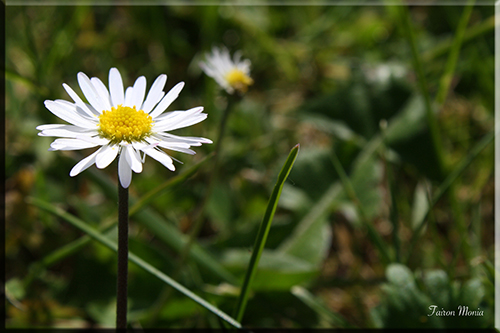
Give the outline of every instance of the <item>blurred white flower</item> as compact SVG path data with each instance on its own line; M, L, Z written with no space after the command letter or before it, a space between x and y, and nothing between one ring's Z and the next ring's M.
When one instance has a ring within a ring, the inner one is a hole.
M189 154L195 154L190 146L199 146L203 143L213 143L209 139L197 137L181 137L166 132L202 122L207 116L203 112L203 107L197 107L184 111L164 112L177 97L184 86L184 82L180 82L166 94L163 90L168 76L164 74L157 77L145 99L146 87L146 80L144 76L139 77L132 87L128 87L125 91L120 73L116 68L111 68L109 75L109 91L100 79L94 77L90 79L81 71L77 76L80 87L89 104L85 103L67 84L62 85L75 103L64 100L46 100L44 104L48 110L71 125L54 124L37 126L40 136L62 137L52 141L50 150L76 150L101 146L98 150L75 165L70 172L70 176L75 176L95 163L98 169L106 168L119 154L118 172L121 185L126 189L130 184L133 171L137 173L142 172L145 156L148 155L161 163L171 171L175 170L172 158L159 148L183 152Z
M389 63L385 64L381 64L376 66L366 67L365 70L366 76L369 81L373 83L383 84L387 84L393 79L400 79L404 77L407 73L406 69L403 65L395 63Z
M229 52L226 48L222 49L214 47L211 54L206 53L206 61L200 63L200 66L205 73L216 80L216 82L230 94L234 93L235 90L244 93L247 91L249 85L253 85L253 81L250 75L250 68L251 62L247 59L241 60L241 52L236 52L232 61Z

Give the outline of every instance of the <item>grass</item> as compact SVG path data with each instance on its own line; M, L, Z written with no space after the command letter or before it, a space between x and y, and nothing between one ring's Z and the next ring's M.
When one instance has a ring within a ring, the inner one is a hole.
M11 328L58 327L114 327L116 260L115 249L117 200L115 167L98 170L93 166L73 179L68 175L73 165L93 151L47 152L51 139L37 136L36 125L59 122L43 105L44 100L68 99L60 84L67 83L78 92L76 74L80 71L105 80L110 67L119 67L126 84L143 74L150 84L161 72L168 75L166 91L182 80L187 85L169 110L183 110L202 104L209 119L174 134L212 138L215 144L195 147L197 155L171 153L179 161L175 174L149 159L130 186L130 238L129 321L130 327L219 328L227 327L320 328L413 328L493 328L493 206L494 72L493 7L475 6L472 0L464 6L423 7L383 6L167 6L163 7L9 6L6 10L6 326ZM233 100L199 69L198 64L213 45L242 51L243 58L251 60L253 84L245 95ZM430 306L455 307L454 301L484 310L484 315L476 318L436 318L423 322Z

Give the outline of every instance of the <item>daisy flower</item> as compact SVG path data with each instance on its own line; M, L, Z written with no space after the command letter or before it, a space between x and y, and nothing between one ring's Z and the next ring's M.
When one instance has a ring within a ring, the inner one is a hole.
M206 61L199 64L203 71L209 76L215 79L218 84L230 94L231 94L236 90L244 94L247 90L249 85L253 85L253 81L250 75L250 67L251 63L249 59L241 60L241 52L237 52L234 54L233 61L230 57L229 51L225 48L221 50L216 47L214 47L211 54L206 53Z
M202 112L204 107L197 107L184 111L164 112L177 97L184 86L184 82L177 83L166 95L163 90L168 77L163 73L154 81L146 97L146 80L144 76L139 77L132 86L124 90L122 78L117 68L111 68L109 74L109 91L100 79L95 77L91 78L81 72L77 75L78 83L88 103L84 102L66 83L62 85L74 102L63 100L46 100L44 103L47 109L71 125L53 124L37 126L39 136L61 137L52 142L49 150L77 150L101 146L98 150L75 165L70 172L70 176L75 176L95 163L98 169L106 168L118 155L118 174L121 185L125 188L129 187L133 172L138 173L142 172L144 160L147 155L158 161L172 171L176 170L172 158L160 148L191 154L196 154L190 147L213 142L209 139L197 137L180 137L167 132L199 123L208 117Z

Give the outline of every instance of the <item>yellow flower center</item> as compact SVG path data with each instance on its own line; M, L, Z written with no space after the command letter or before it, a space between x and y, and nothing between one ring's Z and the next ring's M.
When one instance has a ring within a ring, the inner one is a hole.
M241 92L246 92L249 85L253 84L253 80L247 75L242 71L238 69L233 69L227 73L226 77L225 77L230 86L237 90Z
M137 111L135 105L133 108L125 106L119 105L116 108L112 107L111 111L104 110L99 117L99 133L101 137L109 139L111 142L116 144L122 141L132 142L141 141L152 133L151 132L153 122L151 117L142 110Z

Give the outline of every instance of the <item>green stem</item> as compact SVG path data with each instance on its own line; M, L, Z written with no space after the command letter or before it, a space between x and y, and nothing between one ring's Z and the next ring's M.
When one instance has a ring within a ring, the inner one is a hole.
M231 112L231 110L234 104L234 99L230 95L227 104L222 116L214 152L215 155L213 161L213 168L209 176L207 190L201 203L196 211L194 218L194 222L190 232L188 240L180 256L180 265L184 262L194 241L199 234L203 225L205 209L212 192L214 184L216 180L218 171L221 148L223 139L227 125L227 121Z
M127 323L127 300L128 278L128 196L128 188L123 188L119 180L118 182L118 259L117 286L117 304L116 327L118 329L126 329Z

